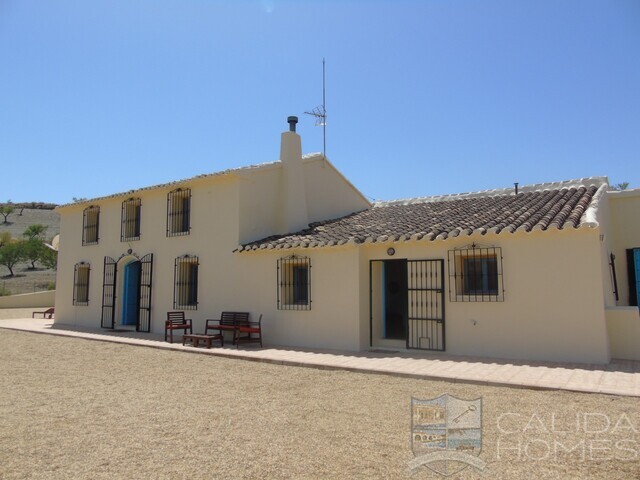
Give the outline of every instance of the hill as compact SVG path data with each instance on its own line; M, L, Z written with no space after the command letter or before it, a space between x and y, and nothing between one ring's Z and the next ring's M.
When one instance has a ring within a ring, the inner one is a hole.
M60 221L58 212L48 209L36 209L24 208L20 216L20 208L16 208L14 212L8 216L8 223L1 223L4 217L0 216L0 233L7 231L11 234L13 238L22 238L22 235L28 226L35 224L41 224L47 226L46 239L49 240L59 233L59 225Z
M13 294L26 293L50 289L55 286L56 270L42 268L37 262L38 269L30 270L25 263L18 265L15 269L16 276L12 277L8 276L9 272L6 267L0 265L0 292L7 294ZM48 242L59 233L59 214L50 209L34 208L24 208L21 216L19 207L14 212L8 216L8 223L0 223L0 234L4 232L9 232L13 238L19 239L23 238L22 234L29 225L40 224L47 226L45 237ZM0 216L0 222L4 219Z

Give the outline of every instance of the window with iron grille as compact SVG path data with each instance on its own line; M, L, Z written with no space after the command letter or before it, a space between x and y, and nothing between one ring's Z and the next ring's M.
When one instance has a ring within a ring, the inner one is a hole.
M175 259L174 274L174 309L196 310L198 303L198 278L199 262L196 256L185 255Z
M140 240L141 209L141 202L140 198L130 198L122 203L121 221L122 219L121 228L121 241L125 241Z
M73 304L79 306L87 306L89 302L89 282L90 264L82 262L75 265L74 274Z
M282 258L277 261L278 288L277 299L278 309L285 310L311 310L311 263L309 258L292 255L291 257Z
M178 189L168 193L167 200L167 236L177 236L188 235L190 232L190 217L191 189Z
M479 247L474 244L468 247L448 251L449 286L450 300L455 301L490 302L499 302L504 301L504 289L502 264L503 260L500 247Z
M99 206L91 206L84 209L83 216L83 230L82 245L93 245L98 244L99 236L99 218L100 210Z

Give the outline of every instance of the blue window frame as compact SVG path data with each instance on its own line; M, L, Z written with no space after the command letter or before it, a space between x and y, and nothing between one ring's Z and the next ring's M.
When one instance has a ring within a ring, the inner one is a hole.
M493 257L472 257L464 258L463 274L464 282L464 287L463 294L468 295L498 295L498 277L497 260L494 255Z

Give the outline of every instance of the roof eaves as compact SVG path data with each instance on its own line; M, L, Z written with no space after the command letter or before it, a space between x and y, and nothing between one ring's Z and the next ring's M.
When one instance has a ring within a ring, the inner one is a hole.
M587 228L596 228L599 226L598 215L599 211L600 203L605 194L606 194L609 187L608 183L603 183L598 189L594 195L588 207L585 211L580 219L580 228L584 227Z
M280 164L279 160L229 169L216 172L201 174L191 177L166 183L153 185L149 186L99 197L69 203L57 206L55 210L58 210L73 206L91 204L100 201L121 197L127 197L135 194L139 192L176 187L196 180L240 174L258 171L274 167Z

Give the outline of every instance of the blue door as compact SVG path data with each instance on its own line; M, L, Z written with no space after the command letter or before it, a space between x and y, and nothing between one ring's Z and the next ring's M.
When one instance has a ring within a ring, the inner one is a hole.
M140 282L141 264L138 260L130 263L125 266L124 273L123 304L123 308L122 325L137 325L139 313L139 302Z
M636 300L636 305L640 305L640 248L633 249L633 259L635 274L635 278ZM633 286L630 287L633 288Z

